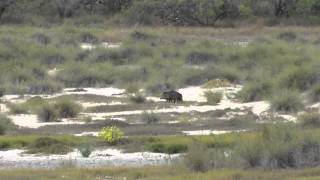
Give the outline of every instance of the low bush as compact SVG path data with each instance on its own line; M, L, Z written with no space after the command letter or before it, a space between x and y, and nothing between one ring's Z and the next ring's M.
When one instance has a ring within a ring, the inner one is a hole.
M72 150L71 146L62 141L48 137L39 137L32 143L28 146L28 153L36 153L55 154L65 154L71 151L73 151Z
M277 37L278 39L288 41L292 41L296 39L297 38L297 34L294 32L289 31L285 32L281 32Z
M309 95L311 100L311 102L320 102L320 85L315 85L315 86L311 88L311 91Z
M141 114L141 118L142 122L143 122L147 124L154 124L159 123L160 119L161 118L154 113L152 112L144 112Z
M263 82L254 82L246 84L243 88L238 94L238 96L242 101L247 102L263 100L265 98L269 98L272 93L272 85L271 83L266 81L261 81Z
M78 149L82 156L83 157L87 157L85 158L89 157L93 150L92 146L90 145L92 144L87 143L80 145L80 147Z
M216 57L212 54L205 52L200 52L194 51L196 52L190 52L188 56L186 58L186 62L187 64L196 65L200 65L210 63L215 63L217 61L217 57Z
M219 101L221 101L223 97L223 93L221 92L217 92L208 91L204 92L204 95L206 99L208 104L216 105L217 104L221 102Z
M8 106L10 109L10 113L15 114L28 114L29 112L28 108L23 104L9 104Z
M223 87L227 87L231 85L231 82L225 79L212 79L214 80L210 80L202 86L205 88L216 88Z
M98 136L104 140L108 143L114 145L122 139L124 135L123 131L121 131L118 127L114 126L110 126L112 127L105 127L99 132Z
M37 115L39 120L43 122L55 122L59 121L59 115L54 105L49 104L45 104L45 105L41 107L38 111Z
M273 110L283 112L287 112L285 113L292 112L296 112L299 110L303 109L304 106L301 98L299 93L295 91L289 90L283 90L273 95L271 99L271 106Z
M297 119L298 119L298 120L301 124L302 127L319 128L320 126L320 113L316 112L306 112L306 113L299 115Z
M61 99L63 100L58 100L58 102L56 102L54 106L58 113L60 119L61 118L74 118L78 115L82 108L81 105L78 104L66 99Z
M145 149L152 152L161 153L173 154L182 153L186 152L188 148L187 145L181 144L171 144L155 143L151 143L146 145Z
M142 95L140 94L137 94L129 96L129 100L134 103L138 104L145 103L146 102L146 98Z
M211 168L210 165L210 156L209 149L205 146L202 144L195 142L188 147L188 151L184 157L184 163L190 170L198 172L203 172L207 171Z
M2 135L6 134L7 131L13 128L14 128L14 126L10 119L5 116L1 114L0 115L0 135Z

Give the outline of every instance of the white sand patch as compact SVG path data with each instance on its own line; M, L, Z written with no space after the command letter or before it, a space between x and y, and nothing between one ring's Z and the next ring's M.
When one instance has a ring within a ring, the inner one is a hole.
M204 94L206 91L221 92L224 94L224 99L227 99L227 97L234 93L236 93L241 90L242 86L238 85L234 85L234 87L227 87L211 88L203 88L200 86L193 86L185 88L179 89L178 92L180 92L183 96L183 100L186 101L207 102L205 97Z
M85 136L93 136L97 137L99 133L100 132L81 132L83 133L75 134L73 135L76 136L80 136L78 137Z
M245 130L234 130L230 131L218 130L198 130L196 131L182 131L182 133L183 133L190 136L201 135L217 135L224 134L233 133L237 133L247 131Z
M95 45L91 43L82 43L80 44L80 48L84 50L92 50L98 48L112 49L116 49L121 47L122 44L120 43L104 42L100 43L102 44Z
M53 68L53 69L48 70L48 72L47 72L49 76L53 76L52 77L57 75L58 72L62 70L62 69Z
M15 149L16 150L0 151L0 168L4 169L5 168L55 168L60 167L64 164L69 164L76 167L96 167L119 166L134 166L153 165L157 165L170 163L170 161L179 157L179 154L171 155L160 153L139 152L135 153L123 153L122 151L114 149L96 150L92 152L89 158L82 157L80 153L76 149L72 152L65 155L53 155L31 154L22 154L26 151L23 150Z
M82 88L86 91L78 91L74 92L75 88L68 88L64 89L63 93L59 95L81 94L89 94L96 95L107 96L111 96L115 94L120 94L125 92L125 90L123 89L121 89L110 87L106 88Z
M120 48L122 44L120 43L116 43L106 42L102 42L101 45L101 47L108 49Z
M78 103L82 105L84 108L88 108L92 107L101 106L108 105L108 103L99 103L85 102L79 102L78 100Z
M26 101L28 99L27 96L15 95L4 95L2 98L3 101L5 102L18 103L22 103Z
M2 113L6 113L10 111L10 109L5 105L7 104L0 104L0 112Z
M290 122L296 123L297 121L297 117L296 117L292 115L287 115L279 114L275 116L281 117L287 121Z
M12 121L15 124L20 127L31 128L38 128L43 126L54 125L61 125L78 124L83 124L86 122L73 121L66 119L62 119L61 122L39 122L37 115L29 114L22 114L20 115L10 115L8 116Z
M152 110L153 113L170 113L174 112L179 113L185 113L194 111L201 112L205 112L218 110L233 109L237 109L244 110L248 108L251 108L254 114L258 115L263 112L268 110L269 108L268 104L266 101L262 101L246 103L241 103L233 102L227 99L223 100L222 100L220 104L216 105L206 105L194 106L196 105L190 106L177 106L172 108L168 108ZM122 111L118 112L102 113L83 113L83 115L90 116L95 120L103 120L107 117L113 116L130 115L141 114L146 111L144 110L136 110L132 111Z

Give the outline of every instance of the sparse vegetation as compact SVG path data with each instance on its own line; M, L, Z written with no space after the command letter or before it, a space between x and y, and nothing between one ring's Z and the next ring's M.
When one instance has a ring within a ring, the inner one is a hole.
M160 117L156 114L152 112L144 112L141 114L141 118L142 122L146 123L147 124L154 124L159 123L160 119Z
M272 109L276 111L285 112L296 112L299 110L303 109L304 106L301 99L300 94L294 91L287 90L283 90L275 94L274 94L271 100Z
M207 103L210 104L215 105L219 103L221 102L219 101L221 101L223 97L223 93L222 92L218 92L206 91L204 94L205 98L207 99Z

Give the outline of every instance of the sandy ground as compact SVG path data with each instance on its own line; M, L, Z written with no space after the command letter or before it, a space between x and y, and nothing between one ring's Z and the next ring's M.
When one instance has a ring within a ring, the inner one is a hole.
M60 125L77 124L85 124L85 122L68 120L69 119L62 119L61 122L39 122L37 117L36 115L28 114L22 114L18 115L11 115L7 116L11 119L12 119L13 123L19 126L19 127L34 128L38 128L43 126L54 125Z
M146 165L157 165L169 163L180 156L179 154L171 155L159 153L140 152L134 153L124 153L119 150L113 149L97 150L93 151L88 158L83 158L79 151L75 150L72 152L65 155L52 155L30 154L24 154L25 150L15 149L14 150L0 151L0 169L10 169L15 168L19 169L28 168L46 168L46 169L66 167L75 167L92 168L97 167L120 166L134 166L134 167Z
M199 135L218 135L223 134L234 133L238 133L246 131L247 130L235 130L231 131L217 130L198 130L196 131L182 131L182 133L183 133L190 136Z
M122 44L120 43L104 42L101 43L97 45L96 45L89 43L84 43L80 44L80 48L84 50L92 50L98 48L112 49L116 49L121 47Z

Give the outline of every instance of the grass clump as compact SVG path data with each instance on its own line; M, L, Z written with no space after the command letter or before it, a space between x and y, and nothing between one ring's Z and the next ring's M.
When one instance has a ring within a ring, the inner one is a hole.
M8 105L8 106L10 109L10 113L15 114L27 114L29 113L29 109L23 104L12 104L14 103Z
M217 92L208 91L204 92L204 95L206 99L208 104L216 105L217 104L221 102L219 101L221 101L223 97L223 93L221 92Z
M288 41L293 41L297 38L297 34L294 32L289 31L285 32L280 32L282 33L278 34L277 39Z
M311 88L311 91L309 95L311 100L311 102L320 102L320 85L315 85L315 86Z
M83 157L87 157L85 158L89 157L93 150L92 145L90 143L86 143L81 145L80 146L78 149L82 156Z
M214 80L210 80L202 86L205 88L213 88L226 87L231 85L231 82L229 80L225 79L212 79Z
M0 114L0 135L2 135L6 134L8 130L12 129L14 126L9 118L8 118L4 115Z
M82 108L81 105L78 104L66 99L62 99L64 100L58 100L58 101L55 105L55 107L58 112L59 118L74 118L78 115Z
M271 106L273 110L283 112L289 113L292 112L296 112L299 110L303 109L304 106L301 98L299 93L295 91L285 90L283 90L273 95L271 99Z
M117 127L116 126L113 126L109 127L105 127L99 132L98 136L104 140L108 143L114 145L122 139L124 135L123 131Z
M156 143L153 143L145 145L145 149L148 151L159 153L163 153L172 154L182 153L186 152L188 148L187 145L183 144L168 144Z
M245 102L258 101L270 96L272 92L272 86L270 82L252 82L254 83L249 83L243 87L243 89L238 93L238 97L243 101Z
M319 128L320 126L320 113L316 112L307 112L298 116L298 121L300 122L302 127Z
M47 104L45 105L37 111L39 112L37 114L39 120L43 122L58 122L59 120L59 115L54 105L50 104Z
M137 94L129 96L129 100L134 103L139 104L145 103L146 102L146 98L142 95L140 94Z
M146 111L142 113L141 118L142 122L146 123L147 124L155 124L160 122L160 117L154 113L152 112L146 112Z
M53 138L47 137L39 137L32 143L28 146L28 152L31 153L36 153L55 154L65 154L71 151L72 151L72 149L69 145L64 142Z

